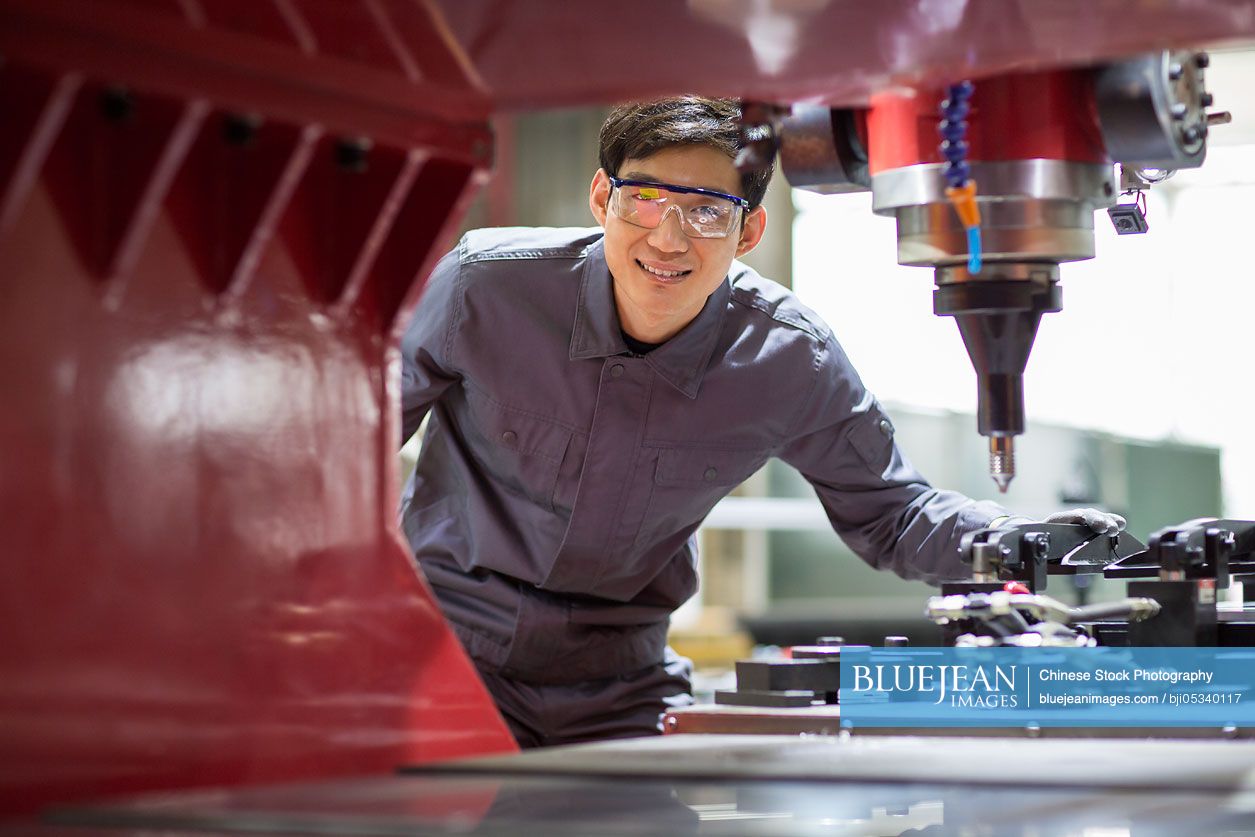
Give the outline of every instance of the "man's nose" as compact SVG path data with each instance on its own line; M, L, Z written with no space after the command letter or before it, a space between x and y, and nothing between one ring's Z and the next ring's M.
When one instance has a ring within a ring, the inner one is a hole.
M688 249L688 237L683 229L682 220L682 212L680 207L672 205L665 209L657 227L650 232L649 243L660 251L673 252L682 252Z

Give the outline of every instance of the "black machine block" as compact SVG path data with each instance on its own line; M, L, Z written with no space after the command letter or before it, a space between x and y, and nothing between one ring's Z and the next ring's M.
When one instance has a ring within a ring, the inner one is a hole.
M1141 580L1128 582L1128 594L1132 597L1146 597L1158 601L1162 609L1157 615L1146 620L1128 624L1128 644L1135 647L1183 647L1214 646L1218 644L1215 582L1211 579L1194 580Z
M838 656L831 661L814 659L798 659L765 661L759 660L736 661L737 691L751 690L762 691L786 691L803 690L820 693L835 692L840 689L840 664Z
M745 690L739 688L735 691L717 690L715 694L715 703L721 705L750 706L780 708L788 708L807 707L825 702L822 696L817 697L814 692L807 690L768 691L762 690Z

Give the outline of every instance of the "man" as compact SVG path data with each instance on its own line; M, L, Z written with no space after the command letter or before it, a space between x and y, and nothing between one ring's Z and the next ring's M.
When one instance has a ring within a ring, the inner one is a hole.
M403 499L402 524L437 598L522 746L656 733L663 710L689 702L688 663L665 647L669 614L696 591L694 531L713 505L773 456L790 463L810 481L843 541L871 565L929 581L967 576L956 552L961 535L1009 515L1002 507L931 487L897 450L892 424L860 380L827 326L788 291L733 260L755 248L767 226L762 201L771 172L738 174L735 102L684 97L617 108L604 124L588 204L601 229L496 229L471 232L438 265L403 342L403 427L407 439L431 410L421 456ZM1122 521L1093 512L1096 529L1116 528Z

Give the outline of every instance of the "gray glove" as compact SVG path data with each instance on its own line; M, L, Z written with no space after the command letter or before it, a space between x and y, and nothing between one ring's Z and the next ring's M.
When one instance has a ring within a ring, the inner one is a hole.
M1047 517L1044 522L1053 523L1085 524L1097 533L1102 534L1115 534L1126 529L1127 522L1122 516L1092 508L1081 508L1056 513Z

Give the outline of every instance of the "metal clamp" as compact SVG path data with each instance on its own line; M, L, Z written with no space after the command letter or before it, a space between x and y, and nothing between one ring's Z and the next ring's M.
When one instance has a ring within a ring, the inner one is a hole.
M959 544L963 560L973 565L974 579L980 581L1021 581L1037 593L1046 588L1048 575L1098 574L1110 565L1144 550L1144 545L1126 532L1113 535L1098 534L1084 524L1028 523L980 530L965 534Z

